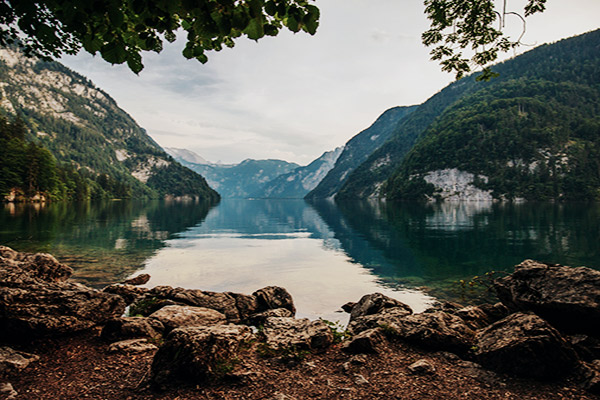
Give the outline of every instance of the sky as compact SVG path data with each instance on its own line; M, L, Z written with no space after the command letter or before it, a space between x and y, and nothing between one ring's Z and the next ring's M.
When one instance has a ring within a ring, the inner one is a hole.
M421 0L318 0L314 3L321 9L320 26L316 35L283 31L276 37L267 37L256 42L240 38L234 48L208 54L209 62L203 65L196 60L187 60L180 54L186 40L180 39L159 53L144 53L144 70L137 76L124 65L109 65L100 57L84 53L58 60L88 78L117 101L118 105L131 115L161 146L190 149L211 162L236 163L246 159L280 159L306 165L326 151L336 148L373 123L378 116L391 107L422 103L454 80L453 75L441 71L437 62L429 61L429 49L422 45L419 35L429 27ZM546 12L528 18L526 34L522 41L532 46L522 46L516 54L510 53L505 58L530 50L533 46L551 42L599 28L600 0L548 0ZM525 0L507 0L509 10L521 11ZM507 21L507 30L521 31L521 23L516 18Z

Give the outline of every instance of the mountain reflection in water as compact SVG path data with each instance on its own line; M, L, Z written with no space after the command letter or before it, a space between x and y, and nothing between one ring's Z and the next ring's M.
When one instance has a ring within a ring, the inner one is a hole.
M585 265L593 267L600 265L598 242L600 233L599 208L596 204L500 204L490 203L396 204L372 201L334 203L326 201L309 204L301 200L225 200L213 207L201 203L179 202L110 202L98 204L53 204L41 207L6 205L0 215L0 243L22 251L46 251L75 267L75 279L99 287L144 271L153 276L146 286L167 285L216 291L252 292L269 284L287 287L294 297L300 316L344 321L344 315L335 312L347 301L357 301L363 294L379 291L405 302L419 311L432 302L432 296L442 299L468 301L480 295L457 283L491 271L511 271L513 266L527 258L574 266Z

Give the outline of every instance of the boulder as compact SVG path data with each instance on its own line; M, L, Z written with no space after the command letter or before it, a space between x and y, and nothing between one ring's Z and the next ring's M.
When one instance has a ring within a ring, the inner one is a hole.
M585 332L594 333L600 332L600 272L584 267L573 268L564 266L539 263L531 260L527 260L516 266L513 274L495 281L494 286L500 300L509 308L514 311L532 311L546 320L559 329L579 333Z
M268 287L258 290L251 296L243 294L227 292L223 293L205 291L192 289L174 288L167 286L158 286L150 290L133 304L131 309L134 313L147 316L165 306L170 305L175 305L201 307L212 309L224 314L230 323L248 322L250 316L270 309L285 308L295 314L295 308L291 296L284 288L276 287Z
M398 338L435 350L442 350L464 354L468 353L473 345L474 335L474 331L470 329L460 317L440 311L435 312L416 314L406 316L383 328L393 337Z
M350 333L355 335L366 330L377 328L377 327L390 325L395 323L408 315L412 313L402 307L396 307L394 308L385 308L376 314L365 315L353 318L350 321L347 329Z
M329 326L324 322L320 320L311 321L307 319L296 319L288 317L284 318L276 317L271 317L266 320L261 334L266 345L270 348L276 350L296 349L300 350L323 349L329 346L333 343L333 335Z
M405 311L406 314L412 314L412 309L407 305L397 300L384 295L380 293L374 293L363 296L352 308L350 313L351 315L351 321L359 317L369 315L377 314L385 309L392 308L399 308Z
M43 254L29 255L21 253L16 254L4 248L2 254L8 254L11 258L0 257L0 324L3 328L0 332L2 338L12 340L21 340L33 336L62 334L80 331L105 322L109 319L121 315L125 309L125 303L121 297L113 294L101 292L77 283L64 281L69 274L71 269L59 263L51 256Z
M13 371L19 371L25 368L32 362L39 360L39 358L37 355L31 354L25 352L17 351L9 347L3 346L5 347L0 347L0 373L8 372Z
M572 372L579 363L578 357L573 349L557 330L535 314L515 313L491 325L477 334L476 341L476 356L482 365L490 369L523 377L528 377L540 379L549 379L559 377Z
M154 319L161 322L164 326L167 332L179 327L192 326L209 326L223 324L227 322L225 315L215 310L203 307L182 306L176 305L171 305L163 307L149 316L150 319Z
M381 328L375 328L373 329L366 330L354 336L342 344L342 350L352 354L377 354L382 346L385 342L385 337Z
M158 348L155 344L151 343L146 339L129 339L120 341L111 344L108 349L108 352L113 353L125 353L123 354L141 353L158 350Z
M208 327L188 327L175 329L168 336L166 341L159 349L154 357L151 369L151 380L152 384L159 387L170 381L180 379L189 380L197 383L205 380L210 377L219 376L223 370L229 370L234 367L237 359L237 354L242 344L251 340L253 336L249 327L237 325L219 325Z
M124 299L125 303L129 305L133 303L147 293L149 289L139 287L129 284L114 284L106 287L101 291L108 293L116 294L120 296Z
M165 329L163 323L158 320L145 317L119 317L107 321L101 332L101 338L108 341L117 341L126 339L141 338L148 338L157 339L161 337Z
M2 280L10 275L11 281L20 282L24 279L27 281L33 279L49 282L64 282L72 275L72 269L68 266L57 261L52 255L43 253L30 254L28 253L19 253L12 249L5 246L0 246L0 268L4 270L1 276Z
M284 288L275 286L270 286L260 289L252 294L257 300L258 306L257 311L259 312L271 309L284 308L292 312L294 316L296 311L292 297L288 291Z
M249 317L248 322L252 325L257 326L261 326L265 324L267 318L274 317L293 317L293 312L285 308L276 308L278 309L273 309L254 314Z
M145 284L150 280L151 276L148 274L141 274L137 276L126 280L122 282L124 284L136 286Z
M485 327L491 324L492 320L489 318L487 313L481 308L477 306L467 306L456 311L455 314L461 318L469 328L473 330L477 330Z

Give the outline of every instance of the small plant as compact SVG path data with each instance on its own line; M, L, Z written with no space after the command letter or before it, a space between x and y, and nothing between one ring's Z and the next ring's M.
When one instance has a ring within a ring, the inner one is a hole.
M148 316L157 309L162 300L155 297L151 297L149 298L143 299L136 302L131 305L128 312L128 316Z
M339 343L346 339L350 337L349 333L342 324L338 321L333 322L325 319L320 318L320 320L328 326L332 333L333 337L333 343Z
M302 361L311 353L307 350L299 349L294 345L290 345L285 347L277 348L273 348L269 346L265 343L260 343L257 348L257 354L263 358L267 358L280 357L281 361L287 362L288 361Z
M218 359L216 360L212 369L213 374L218 377L222 377L232 372L235 368L241 361L236 357L226 359Z
M506 275L507 273L503 271L492 271L494 270L486 272L483 276L475 276L468 280L461 279L456 282L461 300L464 301L468 298L487 298L495 294L494 287L494 281L500 277Z
M386 323L382 323L378 325L382 330L385 336L389 338L391 338L398 335L397 331L393 327Z

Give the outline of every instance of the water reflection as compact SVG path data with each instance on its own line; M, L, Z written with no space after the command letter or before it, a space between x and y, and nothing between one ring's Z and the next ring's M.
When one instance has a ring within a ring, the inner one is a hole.
M145 269L152 277L148 286L165 284L206 290L250 292L267 285L285 286L295 298L301 316L344 319L334 311L343 303L356 300L365 293L380 291L407 303L418 310L425 308L432 296L442 299L460 300L463 293L456 282L493 270L511 271L514 265L527 258L569 265L600 266L600 207L594 204L502 204L488 203L396 204L372 201L358 202L321 202L308 204L300 200L242 200L226 199L214 208L206 204L165 202L110 202L99 204L52 204L38 208L22 205L6 205L0 214L0 242L22 251L47 251L74 266L77 279L99 287Z
M51 253L74 268L73 279L98 287L121 280L133 272L142 268L144 261L158 249L165 245L165 241L183 230L201 223L210 208L209 204L186 201L150 202L119 201L96 203L85 202L77 203L54 203L42 207L38 204L6 204L0 215L0 243L22 251Z

